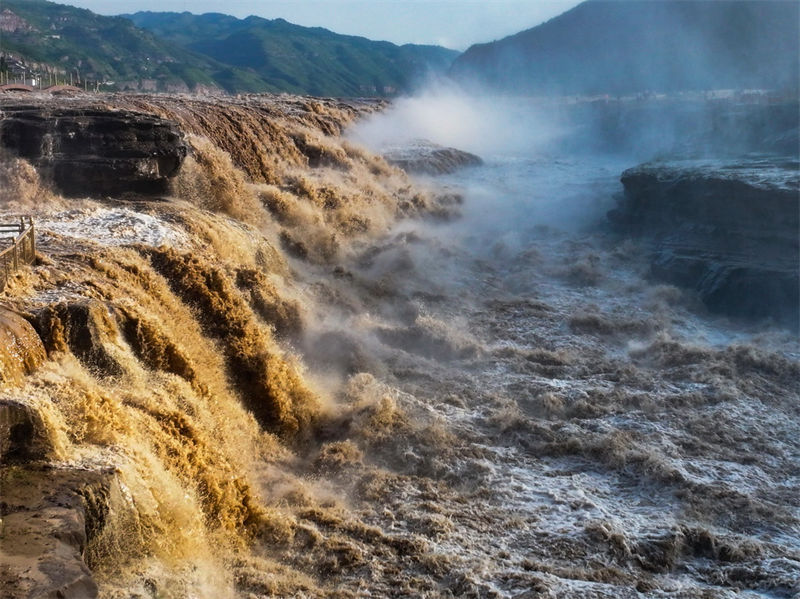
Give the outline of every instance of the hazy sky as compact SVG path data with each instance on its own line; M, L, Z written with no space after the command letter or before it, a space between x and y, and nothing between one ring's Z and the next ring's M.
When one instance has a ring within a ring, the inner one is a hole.
M578 0L266 0L55 0L63 3L86 8L103 15L111 15L145 10L156 11L188 11L193 13L218 12L241 17L256 15L266 18L283 18L291 22L307 26L320 26L339 33L364 36L376 40L387 40L398 44L409 43L438 44L462 51L474 43L492 41L534 26L553 17L578 4Z

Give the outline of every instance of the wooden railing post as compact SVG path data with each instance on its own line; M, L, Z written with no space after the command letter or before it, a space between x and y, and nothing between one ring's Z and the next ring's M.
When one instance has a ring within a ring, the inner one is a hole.
M20 215L19 223L7 224L0 223L0 230L9 232L12 234L10 247L0 251L0 269L2 273L0 277L0 291L8 285L12 273L20 268L20 263L31 264L35 261L35 254L36 250L34 222L31 216ZM28 225L26 229L26 220Z

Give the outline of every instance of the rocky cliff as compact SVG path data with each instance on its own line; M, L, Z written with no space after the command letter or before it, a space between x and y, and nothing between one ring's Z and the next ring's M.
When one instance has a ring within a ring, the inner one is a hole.
M796 328L800 309L799 277L800 199L800 175L797 159L782 160L761 158L718 161L680 161L647 163L626 171L621 177L625 189L618 206L608 215L621 231L649 240L652 248L652 274L657 278L696 289L710 310L740 317L759 318L770 317Z
M74 108L55 104L3 104L0 116L0 146L33 164L44 178L50 180L66 196L115 196L128 192L159 194L167 191L170 178L176 174L187 153L187 145L175 124L155 116L127 110L101 110L88 106Z

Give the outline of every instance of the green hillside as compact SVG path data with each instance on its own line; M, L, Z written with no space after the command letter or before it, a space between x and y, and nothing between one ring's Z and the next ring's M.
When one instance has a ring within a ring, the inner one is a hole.
M134 26L127 18L100 16L86 10L39 0L3 0L0 6L0 53L24 61L32 72L38 72L43 79L53 78L53 72L60 75L60 80L71 79L76 83L87 81L103 84L102 89L144 89L177 91L195 89L199 86L218 87L217 79L229 67L170 43ZM257 81L252 84L263 87L263 82Z
M188 13L140 13L132 16L104 17L87 10L40 0L1 0L0 5L0 68L9 70L4 75L33 76L46 83L56 80L106 90L165 91L174 92L222 89L231 92L286 92L326 96L384 96L406 91L429 71L444 72L458 53L436 46L403 46L336 34L321 28L305 28L280 20L269 20L253 17L242 20L218 14L196 16Z
M439 73L446 71L458 53L441 47L412 45L398 46L388 42L377 42L361 37L340 35L324 29L298 26L281 19L269 20L257 17L241 19L219 14L161 13L144 12L127 16L137 25L163 38L219 61L253 72L274 86L289 92L341 96L368 95L389 95L409 89L430 72Z

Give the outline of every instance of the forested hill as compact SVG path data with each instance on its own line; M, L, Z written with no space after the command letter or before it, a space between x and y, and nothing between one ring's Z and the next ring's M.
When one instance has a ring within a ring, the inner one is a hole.
M225 65L188 51L136 27L128 19L98 15L87 10L40 0L3 0L0 4L0 48L7 71L4 76L13 79L77 82L90 81L104 90L122 89L176 91L199 88L217 88L217 75L225 69Z
M458 52L435 46L406 45L400 46L387 42L374 41L361 37L340 35L325 29L304 27L280 19L270 20L252 16L243 20L220 14L161 13L141 12L128 16L136 25L185 48L255 74L272 86L288 92L343 96L374 95L391 95L400 91L407 91L431 73L441 74L447 70Z
M434 46L402 46L338 34L319 28L305 28L279 20L271 21L253 17L241 20L223 15L195 15L171 13L142 13L125 18L101 16L87 10L40 0L2 0L0 7L0 66L4 80L72 82L103 90L170 91L286 92L327 96L389 96L409 90L430 72L441 73L449 67L457 52Z
M800 3L795 1L755 0L734 1L722 0L590 0L543 24L498 41L473 46L455 60L450 71L451 76L463 82L516 93L543 94L616 94L721 89L797 89L800 29Z

